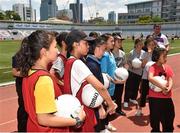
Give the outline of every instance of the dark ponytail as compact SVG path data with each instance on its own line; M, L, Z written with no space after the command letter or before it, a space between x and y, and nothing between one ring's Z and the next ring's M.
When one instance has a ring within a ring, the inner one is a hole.
M42 48L49 49L50 45L55 37L54 36L52 33L45 31L41 30L37 30L27 37L23 39L20 50L18 51L16 57L17 55L17 60L20 71L22 76L28 76L28 72L29 70L35 63L40 57L40 51Z

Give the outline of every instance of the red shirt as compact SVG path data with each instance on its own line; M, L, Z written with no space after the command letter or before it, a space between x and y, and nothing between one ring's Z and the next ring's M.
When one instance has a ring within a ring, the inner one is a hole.
M172 77L174 75L173 72L173 71L170 66L166 65L166 64L162 66L164 67L159 66L155 63L156 64L154 64L150 67L149 72L153 73L155 77L156 76L160 76L164 75L166 80L170 77ZM171 90L169 91L167 95L165 95L161 92L156 92L151 89L149 89L149 97L162 98L171 98L172 92Z

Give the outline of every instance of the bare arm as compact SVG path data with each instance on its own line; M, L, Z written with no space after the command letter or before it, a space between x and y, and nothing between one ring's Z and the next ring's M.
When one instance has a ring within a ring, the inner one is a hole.
M168 88L167 86L168 91L172 89L173 85L173 82L172 77L169 77L168 80Z
M76 120L72 118L70 118L58 117L52 114L47 114L43 113L45 114L37 114L38 123L43 126L58 127L74 126L76 124Z
M43 126L57 127L61 127L74 126L76 125L76 120L72 118L59 117L49 113L44 113L40 114L37 114L38 123ZM85 120L85 113L83 109L83 106L82 106L78 116L82 122L83 121Z
M149 72L148 77L149 82L150 82L158 87L162 89L162 91L166 91L167 90L167 86L165 86L158 82L154 77L153 73Z
M171 50L170 49L170 44L169 44L165 46L167 51Z

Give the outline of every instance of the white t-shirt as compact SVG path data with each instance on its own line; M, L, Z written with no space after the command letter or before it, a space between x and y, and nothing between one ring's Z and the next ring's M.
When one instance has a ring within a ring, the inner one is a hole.
M82 83L85 81L85 77L86 78L90 75L92 75L92 73L89 69L82 61L78 59L77 61L76 59L72 66L71 73L71 85L72 95L75 96L76 96L76 95L80 88Z
M164 34L160 34L160 36L155 36L155 38L154 38L156 41L158 46L162 48L165 48L163 47L169 45L169 42L167 38Z

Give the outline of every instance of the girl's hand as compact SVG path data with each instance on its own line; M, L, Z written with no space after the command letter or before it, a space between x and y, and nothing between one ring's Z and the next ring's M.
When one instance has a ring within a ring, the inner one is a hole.
M79 112L78 116L82 122L83 120L84 122L86 115L84 110L84 106L81 106L81 108Z
M126 80L122 80L114 79L114 83L117 84L125 84Z
M105 110L102 105L101 105L98 110L99 114L99 119L105 119L107 115Z
M108 114L109 112L110 115L115 113L116 112L117 104L113 101L112 100L111 104L106 105L108 106L107 109L106 113Z

